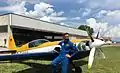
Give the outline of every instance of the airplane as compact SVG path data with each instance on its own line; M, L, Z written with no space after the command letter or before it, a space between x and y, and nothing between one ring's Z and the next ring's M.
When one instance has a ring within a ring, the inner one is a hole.
M20 47L16 47L14 39L12 35L9 38L9 40L8 47L10 51L15 51L17 52L13 54L1 55L0 56L0 61L13 60L26 60L30 59L41 60L52 60L59 55L60 48L62 48L57 44L61 41L57 41L51 42L47 40L43 40L45 41L41 43L41 42L40 38L39 40L35 40L25 44L26 45L24 45ZM102 40L101 40L98 38L99 34L99 32L97 35L95 39L93 39L91 35L88 32L88 34L90 38L91 39L81 39L71 40L72 42L76 44L77 48L79 44L84 41L85 42L84 46L86 47L86 46L90 48L86 50L81 50L81 48L78 48L78 51L71 55L71 61L72 59L71 64L74 66L75 70L75 71L79 71L82 69L77 67L73 64L73 60L75 60L82 59L89 56L88 61L88 69L90 69L93 63L94 58L95 54L95 50L97 53L97 51L101 53L104 59L105 57L105 56L103 52L100 47L106 43Z

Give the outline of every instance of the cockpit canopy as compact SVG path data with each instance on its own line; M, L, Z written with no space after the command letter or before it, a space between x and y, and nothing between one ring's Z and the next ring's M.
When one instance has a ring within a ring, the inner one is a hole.
M43 39L36 39L38 40L34 40L28 43L29 48L36 47L44 43L49 42L49 40Z

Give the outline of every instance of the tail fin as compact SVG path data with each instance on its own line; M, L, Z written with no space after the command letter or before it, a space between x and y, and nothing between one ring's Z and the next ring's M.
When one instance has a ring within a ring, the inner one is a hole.
M14 39L12 34L11 33L8 39L8 49L11 50L15 50L16 48L15 40Z

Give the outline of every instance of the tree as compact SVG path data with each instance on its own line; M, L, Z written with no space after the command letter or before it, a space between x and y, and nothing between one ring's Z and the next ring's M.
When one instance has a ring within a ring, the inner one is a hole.
M78 29L86 31L91 35L94 33L93 28L89 27L91 26L84 25L80 25L78 28Z

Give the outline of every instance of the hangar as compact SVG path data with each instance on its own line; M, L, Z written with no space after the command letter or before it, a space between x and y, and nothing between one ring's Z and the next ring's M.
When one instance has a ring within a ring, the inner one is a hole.
M7 46L7 41L9 36L12 30L12 33L14 37L16 44L17 45L19 46L32 40L39 39L46 39L51 41L60 40L62 39L62 34L67 32L68 33L70 34L70 38L72 39L81 38L86 38L88 36L86 31L84 31L73 28L61 25L54 23L44 21L30 17L29 17L22 15L15 14L11 13L7 13L9 14L0 15L0 46Z

